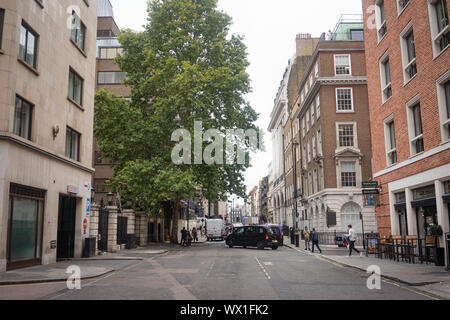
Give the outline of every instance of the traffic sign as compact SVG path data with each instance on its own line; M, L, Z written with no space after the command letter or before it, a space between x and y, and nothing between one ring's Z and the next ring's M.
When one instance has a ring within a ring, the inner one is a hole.
M362 190L362 194L365 195L376 195L380 194L380 193L379 189L364 189L366 190Z
M87 228L87 224L88 222L86 218L83 220L83 229L86 230Z

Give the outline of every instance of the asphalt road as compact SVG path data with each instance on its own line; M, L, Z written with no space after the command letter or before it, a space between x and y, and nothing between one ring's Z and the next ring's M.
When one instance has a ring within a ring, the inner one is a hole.
M383 281L380 290L369 290L366 285L368 274L325 261L318 256L310 256L285 247L274 250L269 249L261 250L249 248L229 248L222 242L207 242L187 248L182 248L157 257L147 258L142 261L121 261L117 271L97 279L83 281L81 290L68 290L65 283L18 285L0 287L0 299L99 300L119 299L124 300L169 300L174 299L191 300L213 300L217 299L234 300L308 300L312 299L365 300L423 300L432 298L410 287L389 282Z

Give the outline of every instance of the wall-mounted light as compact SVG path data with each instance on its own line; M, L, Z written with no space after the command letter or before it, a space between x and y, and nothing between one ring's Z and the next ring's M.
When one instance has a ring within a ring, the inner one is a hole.
M55 140L59 132L59 127L58 125L54 125L52 128L53 140Z

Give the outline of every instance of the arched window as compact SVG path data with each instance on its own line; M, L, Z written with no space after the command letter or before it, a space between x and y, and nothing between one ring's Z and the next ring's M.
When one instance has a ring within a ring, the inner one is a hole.
M341 211L341 229L346 232L348 228L346 227L350 224L351 224L354 230L358 233L362 233L362 225L360 217L361 207L357 204L354 202L348 202L342 206Z

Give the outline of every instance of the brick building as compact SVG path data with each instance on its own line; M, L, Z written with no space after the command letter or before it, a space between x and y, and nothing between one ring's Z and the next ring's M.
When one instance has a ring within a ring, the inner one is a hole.
M368 117L367 78L366 76L362 17L343 15L332 34L328 38L322 37L318 43L301 80L295 103L298 107L296 112L294 129L297 134L299 144L296 148L296 157L301 160L297 178L302 191L302 204L300 208L300 227L315 227L318 232L342 232L347 230L347 225L352 224L357 233L376 231L375 206L365 206L361 183L371 178L371 167L370 126ZM360 219L360 212L363 216L363 220Z
M366 53L373 156L373 176L382 186L381 206L377 208L378 225L381 236L398 235L423 238L430 233L430 224L440 224L445 232L449 232L450 164L450 54L449 48L450 30L448 21L448 4L446 0L410 1L383 1L363 0L363 11L367 22L365 26Z

